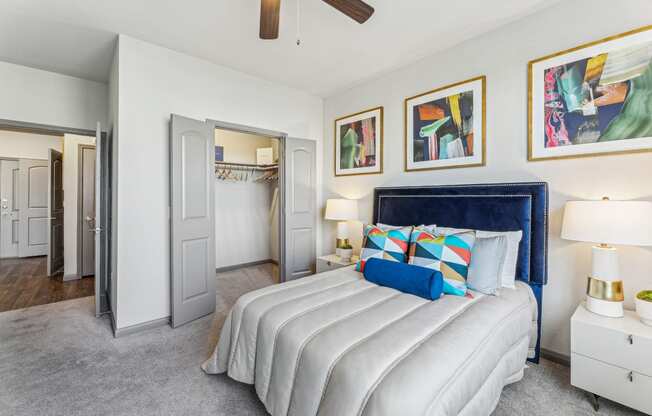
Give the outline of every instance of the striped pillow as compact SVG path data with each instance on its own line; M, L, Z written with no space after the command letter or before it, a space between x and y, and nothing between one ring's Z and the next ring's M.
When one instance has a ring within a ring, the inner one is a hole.
M467 292L466 280L471 259L471 253L476 237L473 231L450 235L435 235L423 229L417 228L411 233L408 263L441 271L444 278L444 293L461 296L465 296Z

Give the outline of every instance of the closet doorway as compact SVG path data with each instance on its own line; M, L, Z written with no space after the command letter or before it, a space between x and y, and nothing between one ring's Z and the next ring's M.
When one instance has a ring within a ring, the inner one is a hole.
M242 278L245 286L248 273L266 273L273 283L297 279L314 273L317 213L316 204L316 146L313 140L291 138L284 133L214 120L200 121L172 114L170 127L171 237L171 325L175 327L215 311L218 278Z
M280 138L217 128L215 132L215 222L216 236L225 235L231 238L216 238L216 271L218 279L240 279L245 283L253 274L271 283L280 282L279 261L280 242L279 191L279 152Z

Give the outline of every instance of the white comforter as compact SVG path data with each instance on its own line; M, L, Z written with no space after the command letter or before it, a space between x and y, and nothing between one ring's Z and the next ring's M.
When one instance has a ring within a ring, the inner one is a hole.
M473 294L475 299L447 296L433 302L370 283L351 268L345 268L246 293L238 300L227 317L215 353L201 366L208 374L226 373L235 380L255 385L256 393L273 416L345 415L472 415L489 414L494 409L504 385L519 379L536 331L536 302L528 285L518 283L516 289L503 289L498 297Z

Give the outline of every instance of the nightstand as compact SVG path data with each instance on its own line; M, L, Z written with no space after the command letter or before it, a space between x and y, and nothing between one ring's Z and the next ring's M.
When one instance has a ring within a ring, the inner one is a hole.
M652 391L652 328L641 323L635 312L626 310L624 318L609 318L591 313L580 303L571 320L571 384L593 394L594 408L598 409L598 397L604 397L645 413L652 414L652 401L649 396Z
M337 255L332 254L330 255L322 256L317 258L316 267L318 273L337 269L355 264L359 260L359 256L353 256L348 262L343 260Z

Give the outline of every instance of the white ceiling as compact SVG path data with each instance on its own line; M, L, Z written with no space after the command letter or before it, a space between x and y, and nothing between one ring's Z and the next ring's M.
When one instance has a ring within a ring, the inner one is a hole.
M122 33L321 96L326 96L414 61L554 4L556 0L367 0L377 11L367 23L360 25L318 0L282 0L280 28L280 39L273 41L258 40L259 0L2 0L0 7L0 60L11 62L103 82L108 78L115 34ZM300 1L301 46L296 45L296 1Z

